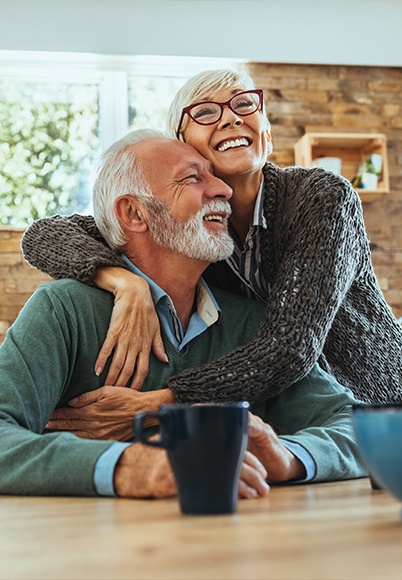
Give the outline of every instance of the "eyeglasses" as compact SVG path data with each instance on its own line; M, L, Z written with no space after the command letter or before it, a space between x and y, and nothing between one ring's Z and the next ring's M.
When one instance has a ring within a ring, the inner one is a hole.
M179 139L181 125L186 114L196 123L202 125L211 125L219 121L223 114L224 107L226 106L237 115L242 116L247 116L252 114L259 110L263 111L263 91L260 89L239 92L226 102L222 102L206 101L193 104L183 108L176 134L177 139Z

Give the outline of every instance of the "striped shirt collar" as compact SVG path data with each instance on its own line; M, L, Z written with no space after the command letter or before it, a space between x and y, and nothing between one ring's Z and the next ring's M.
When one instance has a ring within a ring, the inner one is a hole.
M261 183L256 200L254 208L253 220L251 226L260 226L267 230L266 220L263 212L264 192L264 179L262 179Z
M263 209L265 182L263 178L260 186L255 203L253 217L244 244L242 244L235 231L229 225L229 229L234 241L234 251L230 258L226 259L227 263L236 275L240 279L244 294L248 297L266 303L269 292L269 288L262 265L261 248L261 236L260 231L267 228Z

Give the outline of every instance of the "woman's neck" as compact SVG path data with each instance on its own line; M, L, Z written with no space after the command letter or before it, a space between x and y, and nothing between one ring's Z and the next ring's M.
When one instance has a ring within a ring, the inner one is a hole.
M250 176L244 175L235 176L224 180L233 190L233 195L230 201L232 209L232 214L229 220L231 225L243 244L245 240L253 217L255 205L262 179L262 172L257 175Z

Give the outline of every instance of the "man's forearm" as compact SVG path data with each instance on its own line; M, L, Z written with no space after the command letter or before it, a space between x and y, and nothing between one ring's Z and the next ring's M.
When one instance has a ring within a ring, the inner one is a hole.
M147 447L140 444L134 444L127 448L121 455L114 472L114 487L117 495L121 497L144 498L150 497L157 498L167 497L176 494L176 487L175 480L168 459L166 451L162 449Z

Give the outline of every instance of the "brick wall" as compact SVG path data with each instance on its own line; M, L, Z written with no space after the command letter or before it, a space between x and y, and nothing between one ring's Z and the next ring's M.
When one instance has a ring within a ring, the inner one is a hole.
M293 144L307 131L383 133L387 135L391 193L379 201L364 204L364 215L367 229L372 245L372 257L375 270L387 300L398 317L402 315L402 78L402 68L272 64L254 63L249 67L257 86L264 89L273 136L274 150L271 160L281 166L294 164ZM22 230L11 228L0 228L0 344L5 332L37 285L48 279L25 264L21 256L19 247Z
M46 276L38 272L32 268L23 260L20 249L20 242L23 230L18 228L10 228L0 227L0 344L4 340L5 332L15 319L24 304L39 284L50 279Z
M273 64L255 63L249 67L257 87L264 89L268 115L271 122L274 150L270 160L282 167L294 163L293 145L306 132L341 132L384 133L387 137L390 178L390 194L377 201L363 204L364 218L372 248L372 259L377 277L387 300L397 317L402 316L402 97L402 68Z

